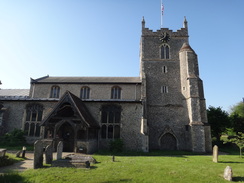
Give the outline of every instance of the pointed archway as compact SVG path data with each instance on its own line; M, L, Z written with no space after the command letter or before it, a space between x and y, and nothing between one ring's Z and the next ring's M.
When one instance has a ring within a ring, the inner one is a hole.
M163 135L160 140L160 149L163 150L177 150L177 143L176 139L172 134L168 133L167 133Z
M63 151L66 152L73 152L74 150L74 145L75 135L73 127L67 122L66 122L62 124L59 128L57 132L57 134L63 142Z
M64 148L63 150L67 152L78 152L80 148L85 149L87 153L92 153L96 151L98 147L98 130L100 127L97 122L92 116L86 106L81 99L76 96L68 91L61 97L59 101L50 112L42 122L40 126L43 126L43 138L47 144L53 144L54 148L56 148L59 141L63 141Z
M177 140L171 128L167 125L166 125L163 131L163 132L159 138L159 142L158 140L159 145L159 149L162 150L175 150L179 149L177 147Z

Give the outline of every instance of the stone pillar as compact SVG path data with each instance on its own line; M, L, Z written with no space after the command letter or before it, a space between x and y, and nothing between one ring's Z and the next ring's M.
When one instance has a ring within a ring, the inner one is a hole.
M63 146L63 142L61 141L60 141L57 146L57 159L56 157L57 160L62 159Z
M51 164L53 159L53 150L52 145L48 145L46 148L45 152L45 156L46 164Z
M43 142L41 140L37 140L34 144L34 159L33 168L35 169L43 167Z
M213 162L218 163L218 147L216 144L213 148Z

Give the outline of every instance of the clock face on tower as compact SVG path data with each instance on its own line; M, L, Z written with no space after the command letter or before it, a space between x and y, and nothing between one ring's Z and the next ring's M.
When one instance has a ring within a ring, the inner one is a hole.
M162 33L162 35L160 36L160 40L164 43L166 43L170 41L170 35L167 33L166 32Z

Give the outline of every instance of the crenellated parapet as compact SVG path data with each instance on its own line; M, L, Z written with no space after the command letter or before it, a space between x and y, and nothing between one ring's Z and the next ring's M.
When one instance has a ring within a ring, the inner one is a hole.
M174 31L167 28L162 28L156 31L154 31L148 28L143 28L142 32L142 36L160 36L163 34L161 33L167 32L170 36L175 37L188 37L188 29L186 28L181 28L179 31L178 29L175 33Z

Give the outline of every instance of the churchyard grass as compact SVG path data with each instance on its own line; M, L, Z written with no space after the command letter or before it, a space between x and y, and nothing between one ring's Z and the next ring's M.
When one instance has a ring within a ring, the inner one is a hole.
M158 153L136 155L137 153L131 155L133 156L117 155L115 157L115 162L112 161L112 155L96 155L92 156L99 162L96 164L91 164L91 169L61 168L45 168L29 170L18 174L20 176L23 183L65 183L63 182L76 183L82 182L91 183L113 183L119 182L158 183L167 182L165 183L176 182L185 183L194 182L202 183L213 182L226 182L223 178L223 173L226 166L231 166L233 170L233 180L237 182L244 182L244 159L240 159L238 155L219 155L219 163L212 162L212 155L175 155L171 156L167 155L161 155Z
M14 154L6 153L5 157L0 157L0 167L11 165L19 161L23 161L24 159L25 158L20 158L15 156Z
M34 146L32 145L27 144L23 145L17 145L13 146L3 145L0 143L0 148L7 149L9 151L18 151L22 150L23 146L25 146L27 151L33 151L34 150Z

